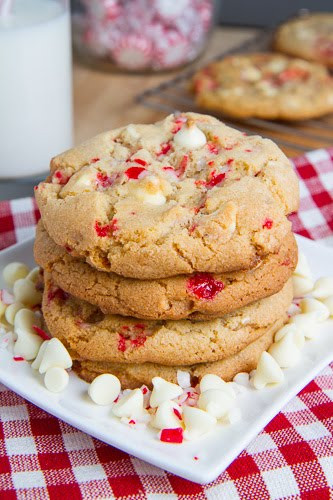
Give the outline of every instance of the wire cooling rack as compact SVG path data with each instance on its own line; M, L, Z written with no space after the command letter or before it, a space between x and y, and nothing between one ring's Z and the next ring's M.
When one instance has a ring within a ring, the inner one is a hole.
M145 106L168 113L189 110L200 112L208 111L197 106L190 91L190 82L193 75L199 68L228 55L239 53L270 50L274 29L270 28L261 30L259 34L228 50L223 51L204 63L196 64L189 69L184 71L176 77L166 81L159 85L145 91L136 97L136 101ZM242 119L235 119L209 109L210 114L222 119L225 123L249 134L260 133L273 140L283 146L294 150L305 151L317 148L331 146L333 134L333 115L329 115L323 118L295 122L273 121L256 118Z

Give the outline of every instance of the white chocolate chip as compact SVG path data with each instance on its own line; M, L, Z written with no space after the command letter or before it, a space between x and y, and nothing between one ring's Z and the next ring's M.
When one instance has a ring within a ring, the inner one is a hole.
M333 295L333 277L321 277L315 282L312 294L314 298L321 300Z
M38 352L37 356L31 365L31 368L35 370L39 370L42 359L47 345L49 341L47 340L45 340L41 345Z
M246 388L250 387L249 386L249 373L245 372L241 372L237 374L236 374L234 378L233 377L233 382L237 384Z
M26 277L26 279L30 280L31 281L36 284L40 275L40 268L37 266L30 271Z
M276 342L280 341L284 336L291 332L294 337L295 342L298 348L300 349L304 346L305 340L304 334L302 330L294 323L288 323L278 330L275 335L274 340Z
M293 274L304 278L312 279L312 274L306 257L303 253L299 251L298 254L298 262Z
M46 372L50 368L54 367L58 367L66 369L71 368L72 364L72 360L67 350L60 340L56 338L52 338L47 344L40 364L39 371L42 374Z
M227 383L220 377L214 374L207 374L202 377L202 378L200 382L200 389L201 393L211 389L218 389L224 391L226 391L230 396L235 397L235 393L232 387L232 386Z
M156 176L150 175L139 181L134 181L130 183L129 189L139 201L153 205L159 206L160 205L164 205L166 202L166 198L163 192L163 187L168 192L170 192L169 186L167 181L163 181Z
M14 332L19 329L24 330L32 334L36 334L33 328L33 325L40 327L41 324L40 319L31 309L23 308L16 312L14 320Z
M244 68L241 73L241 77L245 80L249 82L254 82L260 80L262 76L262 74L260 70L253 66L248 66Z
M15 300L29 306L34 306L41 303L42 298L42 294L36 288L35 284L31 281L27 279L19 279L15 281L13 289Z
M82 192L89 191L94 187L96 182L97 170L93 169L89 166L84 167L74 174L69 180L66 185L63 186L60 195L62 198L66 196L71 193L78 193Z
M329 309L327 307L324 303L316 299L312 298L305 298L300 301L300 306L302 313L316 312L319 321L325 321L330 315Z
M300 358L300 351L297 345L294 337L293 332L288 332L282 339L277 342L273 343L270 347L268 351L273 357L281 368L287 368L291 367L295 365L299 362Z
M186 430L185 429L184 436L187 439L195 439L208 432L216 425L217 421L216 417L198 408L193 407L185 406L183 412L183 417Z
M143 405L143 395L141 389L136 389L131 391L121 398L120 398L118 402L113 405L112 411L117 417L121 417L134 418L143 413L144 412Z
M155 415L151 422L152 426L158 429L165 429L179 428L181 425L181 419L178 418L177 413L181 416L182 411L180 406L173 401L169 400L161 403L158 407Z
M182 388L176 384L169 382L160 377L155 377L152 379L153 387L152 393L150 399L150 406L153 408L158 407L163 401L175 399L180 396L183 392Z
M15 334L17 335L17 339L14 345L14 355L23 357L27 360L33 360L37 355L40 347L43 341L39 336L35 334L31 334L29 331L21 329L16 329Z
M252 380L253 385L256 389L260 389L264 388L267 384L279 384L284 380L284 375L280 367L275 359L267 352L263 352L260 357L255 374Z
M333 317L333 295L330 296L324 299L322 299L323 304L328 308L331 317L332 315Z
M189 150L197 149L203 147L207 142L206 136L197 126L194 122L190 122L189 124L185 124L174 136L174 143L179 147Z
M8 323L12 325L14 325L14 323L15 317L18 311L24 308L24 306L23 304L19 302L15 302L7 307L5 313L5 317Z
M121 389L121 385L119 379L115 376L111 374L105 373L98 376L93 380L88 389L88 393L90 397L96 404L101 405L108 405L115 401L115 400L119 395Z
M25 278L28 274L29 272L29 268L24 264L20 262L13 262L9 264L4 267L3 272L3 276L5 281L9 286L13 286L15 282L19 279Z
M177 372L177 381L179 386L184 389L189 388L191 385L191 381L190 374L191 373L179 370Z
M44 383L46 388L50 391L56 393L62 392L67 386L69 381L69 376L66 370L62 368L58 367L52 367L47 370L44 377Z
M136 140L140 138L140 135L135 126L136 125L131 124L127 126L125 130L132 139Z
M290 324L296 325L297 329L301 331L306 338L310 339L314 337L316 333L316 325L318 322L318 316L316 312L311 312L305 313L298 314L290 318Z
M214 389L210 389L200 394L198 401L198 405L200 409L206 411L218 419L224 417L234 404L234 397L224 390Z
M293 293L294 297L301 297L307 294L312 291L313 287L313 282L310 278L302 277L297 275L293 275L292 277L293 289Z

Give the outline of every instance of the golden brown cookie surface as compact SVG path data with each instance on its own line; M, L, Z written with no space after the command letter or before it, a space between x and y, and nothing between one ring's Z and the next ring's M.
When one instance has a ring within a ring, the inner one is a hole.
M281 291L274 295L261 300L218 319L203 321L180 320L176 321L149 321L113 315L105 315L96 307L67 295L50 281L49 276L45 272L45 287L43 299L43 316L52 336L59 338L69 350L73 359L87 359L95 361L131 363L143 363L148 362L169 365L181 364L187 365L195 363L216 361L232 355L262 335L276 321L284 316L292 300L292 285L290 279Z
M291 58L282 54L272 53L255 53L234 55L213 63L197 73L193 79L193 87L198 105L204 108L220 111L234 117L243 118L256 117L268 119L300 120L324 115L333 111L333 82L326 68L322 65L298 59Z
M171 115L161 122L151 125L133 125L102 134L88 142L57 157L51 162L52 174L48 182L41 183L36 191L36 197L46 230L54 241L100 270L111 271L124 276L144 279L166 277L197 272L224 272L254 267L258 258L277 251L282 240L290 230L290 224L284 216L298 208L298 189L297 180L289 161L275 144L258 136L247 137L212 117L190 113L175 116Z
M90 382L97 376L103 373L111 373L117 376L120 380L123 388L134 388L139 387L143 384L152 387L151 381L153 377L159 376L173 383L177 383L177 370L188 371L195 382L206 374L216 374L226 381L232 380L235 375L240 372L249 372L256 368L259 359L262 352L268 349L272 342L276 331L283 325L284 318L280 318L260 337L233 356L220 361L198 364L190 366L172 366L160 365L152 363L136 364L113 363L97 362L85 360L74 362L73 369L82 378L88 382Z
M297 261L297 247L294 237L291 232L283 242L277 254L269 254L252 270L215 275L200 273L188 276L180 276L155 280L140 280L122 277L113 273L98 271L83 261L75 258L63 248L56 245L48 235L40 222L38 226L35 244L35 261L51 275L53 282L70 294L97 306L106 314L117 314L145 319L208 319L221 316L255 301L278 292L290 277Z

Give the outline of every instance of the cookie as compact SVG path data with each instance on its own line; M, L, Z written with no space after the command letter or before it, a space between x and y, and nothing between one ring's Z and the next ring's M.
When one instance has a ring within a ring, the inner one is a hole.
M281 317L262 335L242 350L232 356L219 361L208 363L197 364L189 366L170 366L151 363L137 364L112 363L91 361L87 360L75 361L73 365L73 370L82 378L88 382L90 382L97 376L103 373L111 373L118 377L124 390L126 388L133 389L144 384L151 388L153 387L151 381L154 376L159 376L173 383L177 383L177 371L180 370L190 372L193 386L206 374L216 374L226 381L231 381L236 374L240 372L249 372L256 368L259 359L262 352L268 349L273 341L275 332L282 327L285 318Z
M300 57L312 61L320 62L332 68L333 68L333 12L322 13L310 13L304 16L290 20L280 26L275 35L274 45L275 49L290 55Z
M263 258L253 270L214 275L199 273L188 276L184 275L156 280L140 280L122 277L114 273L108 273L95 270L84 261L74 258L64 249L53 242L40 222L37 229L34 251L36 262L50 274L54 283L66 292L99 307L106 314L116 314L144 319L207 319L221 316L255 301L278 292L290 277L297 263L297 247L293 233L288 233L277 254L270 254Z
M218 319L197 322L190 320L166 321L140 321L134 318L103 314L97 307L66 294L52 283L48 274L44 273L45 285L42 308L45 321L52 336L58 338L68 349L73 359L87 359L95 361L133 363L143 363L148 362L168 365L181 364L185 365L219 360L231 356L262 335L275 321L284 316L292 300L292 284L290 279L279 293L261 300Z
M246 137L240 132L226 126L213 117L191 113L170 116L154 125L132 125L99 135L90 141L55 158L51 163L51 175L47 181L40 184L35 191L44 226L52 239L74 256L83 258L97 269L139 279L154 279L198 272L221 273L254 267L260 258L277 251L281 242L290 231L290 224L285 215L296 210L298 206L298 182L290 162L275 144L258 136Z
M245 118L256 117L267 119L299 120L322 116L333 111L333 81L326 68L322 65L273 53L255 53L230 56L220 61L214 62L196 73L193 78L193 87L196 103L201 107L224 113L237 118Z

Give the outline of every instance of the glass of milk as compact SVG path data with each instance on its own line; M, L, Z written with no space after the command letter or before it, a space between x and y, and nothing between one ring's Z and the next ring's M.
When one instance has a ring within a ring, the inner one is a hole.
M72 143L72 76L70 22L68 2L64 0L0 0L0 179L27 178L45 173L53 156L71 147Z

